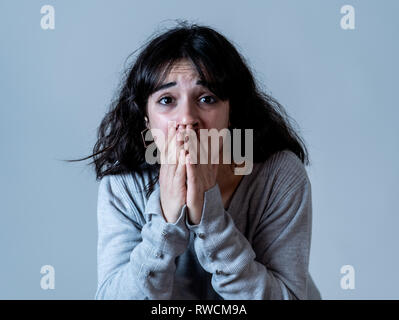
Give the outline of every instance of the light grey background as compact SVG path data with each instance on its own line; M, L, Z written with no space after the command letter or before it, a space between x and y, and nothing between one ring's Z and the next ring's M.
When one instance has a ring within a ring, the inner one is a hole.
M1 144L0 227L0 299L93 299L96 287L96 243L97 239L96 208L98 184L91 168L82 163L68 164L59 160L88 155L95 141L96 130L118 85L126 57L146 41L155 31L174 25L173 19L183 19L212 26L233 41L248 60L257 77L297 122L309 148L312 164L308 169L313 191L313 230L310 269L324 299L399 299L398 212L398 113L398 1L280 1L171 1L32 1L1 0L0 5L0 140ZM342 290L340 286L340 267L347 263L355 267L355 290ZM340 8L347 3L355 7L355 30L343 30L340 26ZM42 290L40 286L40 267L47 264L55 267L55 290ZM40 8L47 3L55 7L55 30L42 30Z

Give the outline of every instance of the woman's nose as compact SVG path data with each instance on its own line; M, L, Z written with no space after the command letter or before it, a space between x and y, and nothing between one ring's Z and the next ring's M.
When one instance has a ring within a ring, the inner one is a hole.
M185 103L185 104L181 106L178 116L177 120L177 124L183 126L192 125L194 129L195 128L197 127L199 123L199 119L197 111L195 106L190 103Z

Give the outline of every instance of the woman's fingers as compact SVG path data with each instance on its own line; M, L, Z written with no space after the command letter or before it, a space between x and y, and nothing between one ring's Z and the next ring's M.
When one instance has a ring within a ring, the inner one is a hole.
M195 173L196 165L192 163L192 159L190 154L187 154L186 157L186 162L187 178L190 182L195 181Z
M191 163L190 155L188 153L186 156L186 164L187 186L187 196L186 201L188 208L188 217L189 223L195 225L199 223L201 218L201 211L199 207L198 203L200 199L198 198L200 195L198 191L198 186L195 184L199 181L196 177L196 165Z
M209 136L207 135L203 135L200 140L199 147L199 149L201 164L206 164L211 165L211 156L212 152L211 147L211 140Z
M178 130L177 131L176 143L177 153L177 158L180 159L180 154L181 150L184 150L184 142L185 130L184 126L179 126Z
M186 158L185 151L184 149L180 149L178 163L176 167L176 170L175 175L179 178L183 180L185 183L186 179Z
M186 136L185 135L184 147L190 155L191 162L194 164L199 164L198 142L197 136L194 130L193 129L192 125L187 125Z
M170 141L168 145L168 164L175 165L177 164L178 153L177 146L178 145L177 143L178 133L176 129L174 127L173 132L173 136Z
M161 146L161 164L169 164L169 150L171 150L171 143L175 137L176 129L173 122L168 122L167 136L164 142L158 141Z
M185 152L181 144L178 140L176 129L169 125L168 130L168 137L166 145L164 149L166 151L165 156L167 162L161 163L161 169L159 178L161 187L161 204L164 216L167 222L173 222L177 221L182 206L186 201L186 196L187 192L186 187L186 177L185 156Z

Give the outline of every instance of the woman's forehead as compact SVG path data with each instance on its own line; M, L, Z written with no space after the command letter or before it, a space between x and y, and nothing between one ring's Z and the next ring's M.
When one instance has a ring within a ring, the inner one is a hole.
M171 67L166 77L166 80L171 80L180 77L190 78L194 79L199 78L199 75L195 67L192 63L185 59L186 60L180 60L175 62Z

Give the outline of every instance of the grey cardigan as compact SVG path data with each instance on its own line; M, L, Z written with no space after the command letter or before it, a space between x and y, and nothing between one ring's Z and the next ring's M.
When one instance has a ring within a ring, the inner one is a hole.
M311 242L312 210L311 185L304 166L293 152L285 150L275 153L264 163L254 163L252 173L243 177L233 195L228 208L224 208L218 184L205 192L202 219L198 225L189 225L187 218L187 206L183 206L177 223L166 223L161 211L158 182L148 200L143 189L149 179L148 174L141 178L136 174L108 175L102 178L99 185L97 215L98 219L98 284L95 299L171 299L230 300L235 299L252 300L275 299L321 299L320 293L309 274L308 269Z

